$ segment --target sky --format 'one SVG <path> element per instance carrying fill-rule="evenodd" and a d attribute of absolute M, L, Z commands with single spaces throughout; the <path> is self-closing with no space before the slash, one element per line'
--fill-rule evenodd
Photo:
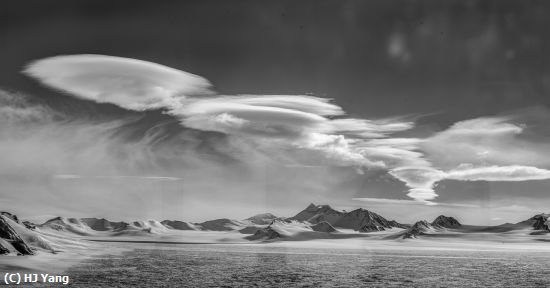
<path fill-rule="evenodd" d="M 549 5 L 543 1 L 166 1 L 23 1 L 9 1 L 0 12 L 0 205 L 26 218 L 71 217 L 104 217 L 115 220 L 168 219 L 199 221 L 224 217 L 240 219 L 264 212 L 291 217 L 312 202 L 348 210 L 363 207 L 405 224 L 443 214 L 456 217 L 464 223 L 485 225 L 516 222 L 548 210 L 550 185 L 549 130 L 546 125 L 550 117 L 550 88 L 548 18 Z"/>

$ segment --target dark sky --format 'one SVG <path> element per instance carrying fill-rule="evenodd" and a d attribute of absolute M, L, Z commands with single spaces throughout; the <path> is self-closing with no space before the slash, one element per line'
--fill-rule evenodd
<path fill-rule="evenodd" d="M 212 81 L 218 93 L 292 93 L 308 93 L 333 98 L 351 114 L 363 117 L 382 117 L 407 114 L 441 113 L 429 119 L 444 126 L 455 121 L 535 105 L 548 104 L 547 92 L 550 88 L 549 59 L 547 49 L 550 44 L 548 15 L 550 3 L 542 1 L 236 1 L 4 1 L 0 10 L 0 86 L 40 94 L 46 97 L 54 94 L 18 73 L 28 61 L 55 55 L 91 53 L 136 58 L 159 63 L 203 76 Z"/>

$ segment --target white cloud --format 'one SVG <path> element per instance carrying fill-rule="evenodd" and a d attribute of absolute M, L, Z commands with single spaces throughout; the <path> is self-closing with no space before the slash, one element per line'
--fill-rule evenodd
<path fill-rule="evenodd" d="M 360 198 L 352 198 L 352 200 L 364 202 L 371 204 L 385 204 L 396 205 L 394 204 L 401 205 L 419 205 L 438 206 L 459 207 L 472 208 L 476 208 L 480 206 L 473 204 L 451 203 L 444 203 L 434 202 L 428 201 L 424 202 L 416 200 L 396 199 L 378 198 L 374 198 L 362 197 Z"/>
<path fill-rule="evenodd" d="M 414 123 L 392 119 L 374 120 L 341 118 L 335 119 L 327 117 L 344 116 L 344 111 L 328 99 L 305 95 L 243 95 L 227 96 L 210 94 L 208 81 L 198 76 L 157 64 L 133 59 L 96 55 L 75 55 L 48 58 L 31 63 L 25 71 L 29 75 L 52 87 L 69 92 L 77 97 L 103 103 L 111 103 L 130 110 L 139 110 L 162 109 L 179 119 L 182 125 L 199 130 L 220 132 L 256 142 L 265 148 L 271 145 L 276 149 L 292 147 L 296 149 L 308 149 L 321 155 L 334 165 L 372 167 L 385 167 L 383 156 L 373 160 L 368 157 L 377 153 L 361 151 L 357 140 L 387 137 L 393 133 L 410 129 Z"/>
<path fill-rule="evenodd" d="M 24 71 L 27 75 L 37 78 L 44 84 L 69 93 L 74 96 L 100 103 L 111 103 L 126 109 L 139 111 L 161 108 L 178 105 L 178 98 L 194 95 L 210 94 L 208 80 L 196 75 L 154 63 L 133 59 L 100 55 L 68 55 L 48 58 L 36 61 L 30 64 Z"/>
<path fill-rule="evenodd" d="M 541 168 L 543 164 L 550 166 L 550 161 L 545 157 L 550 151 L 546 142 L 532 135 L 529 125 L 524 124 L 520 117 L 512 116 L 485 117 L 457 122 L 445 130 L 426 138 L 393 138 L 394 133 L 411 129 L 415 123 L 398 119 L 383 119 L 379 120 L 346 118 L 343 109 L 328 99 L 305 95 L 215 95 L 209 89 L 210 83 L 202 77 L 157 64 L 133 59 L 96 55 L 74 55 L 48 58 L 31 63 L 25 71 L 29 75 L 52 87 L 68 92 L 77 97 L 101 103 L 111 103 L 130 110 L 142 110 L 161 109 L 178 119 L 183 126 L 205 131 L 221 132 L 236 140 L 227 143 L 247 143 L 253 148 L 243 153 L 255 153 L 283 159 L 297 158 L 283 155 L 310 155 L 323 160 L 304 163 L 286 163 L 301 165 L 318 164 L 356 167 L 358 172 L 365 168 L 383 168 L 410 188 L 407 196 L 427 204 L 437 196 L 433 186 L 444 178 L 465 181 L 519 181 L 549 179 L 549 171 Z M 0 115 L 16 115 L 8 117 L 25 118 L 25 110 L 13 110 L 11 106 L 1 111 Z M 293 150 L 295 154 L 287 154 L 287 150 Z"/>
<path fill-rule="evenodd" d="M 515 165 L 538 166 L 550 166 L 550 158 L 540 156 L 550 154 L 550 147 L 546 144 L 548 140 L 546 131 L 538 131 L 534 128 L 541 130 L 540 124 L 545 123 L 549 120 L 550 113 L 546 111 L 544 116 L 539 117 L 533 125 L 525 124 L 532 111 L 525 111 L 524 113 L 513 115 L 493 117 L 486 117 L 458 122 L 447 129 L 425 139 L 419 145 L 420 149 L 433 164 L 444 169 L 452 169 L 462 163 L 471 163 L 477 166 L 488 166 L 493 165 L 502 166 Z"/>
<path fill-rule="evenodd" d="M 450 179 L 468 181 L 518 181 L 539 180 L 550 179 L 550 170 L 535 168 L 537 167 L 515 165 L 511 166 L 498 166 L 478 167 L 474 167 L 470 165 L 462 166 L 448 172 L 446 178 Z"/>
<path fill-rule="evenodd" d="M 390 170 L 389 173 L 396 178 L 404 182 L 410 189 L 407 195 L 412 198 L 423 201 L 431 200 L 437 197 L 437 195 L 433 189 L 435 183 L 445 178 L 446 174 L 439 170 L 429 167 L 417 166 L 419 167 L 401 167 Z"/>

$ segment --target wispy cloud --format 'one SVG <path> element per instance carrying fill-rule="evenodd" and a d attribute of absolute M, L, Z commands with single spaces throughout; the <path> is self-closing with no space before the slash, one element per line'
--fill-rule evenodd
<path fill-rule="evenodd" d="M 264 158 L 293 159 L 284 164 L 297 165 L 327 165 L 350 166 L 361 172 L 363 168 L 387 169 L 391 175 L 405 183 L 410 188 L 407 195 L 421 203 L 432 205 L 432 200 L 438 196 L 435 191 L 437 182 L 447 179 L 466 181 L 520 181 L 550 179 L 550 171 L 543 168 L 550 166 L 550 161 L 545 157 L 550 151 L 543 138 L 537 138 L 528 121 L 517 115 L 482 117 L 458 122 L 428 137 L 418 138 L 395 137 L 396 133 L 409 130 L 414 127 L 415 123 L 397 118 L 379 119 L 346 118 L 345 111 L 329 99 L 306 95 L 218 95 L 211 91 L 209 81 L 196 75 L 157 64 L 133 59 L 96 55 L 75 55 L 48 58 L 31 63 L 25 73 L 56 89 L 68 92 L 72 96 L 101 103 L 110 103 L 126 109 L 139 111 L 160 109 L 177 118 L 182 126 L 203 131 L 221 132 L 232 140 L 227 143 L 239 143 L 250 148 L 246 151 L 240 147 L 228 148 L 242 151 L 243 155 L 261 154 Z M 546 120 L 550 119 L 549 113 L 539 111 L 537 115 Z M 293 154 L 310 159 L 301 164 Z M 321 161 L 311 161 L 312 157 Z"/>
<path fill-rule="evenodd" d="M 220 132 L 237 137 L 243 137 L 264 147 L 305 149 L 317 153 L 333 165 L 368 167 L 385 167 L 385 163 L 380 160 L 373 161 L 369 157 L 369 153 L 364 153 L 356 146 L 357 140 L 385 137 L 393 133 L 412 128 L 412 123 L 395 119 L 370 120 L 332 117 L 341 117 L 345 114 L 342 108 L 332 103 L 328 99 L 305 95 L 214 95 L 210 93 L 208 81 L 201 77 L 160 65 L 137 60 L 117 57 L 96 55 L 75 55 L 55 57 L 37 61 L 29 65 L 25 71 L 29 75 L 52 87 L 65 91 L 77 97 L 101 103 L 111 103 L 126 109 L 142 111 L 142 110 L 163 109 L 169 114 L 177 117 L 184 126 L 200 130 Z"/>
<path fill-rule="evenodd" d="M 360 198 L 353 198 L 352 200 L 364 202 L 374 204 L 381 204 L 396 205 L 394 204 L 403 205 L 423 205 L 427 204 L 420 201 L 414 200 L 397 199 L 377 198 L 367 198 L 364 197 Z M 476 208 L 480 207 L 479 205 L 471 204 L 451 203 L 447 203 L 431 202 L 431 200 L 427 206 L 438 206 L 455 207 Z"/>
<path fill-rule="evenodd" d="M 92 176 L 85 175 L 65 174 L 57 174 L 52 176 L 55 179 L 61 180 L 84 179 L 107 179 L 138 180 L 142 180 L 165 181 L 180 181 L 184 179 L 177 177 L 157 176 L 122 176 L 118 175 L 106 176 L 100 176 L 96 175 Z"/>

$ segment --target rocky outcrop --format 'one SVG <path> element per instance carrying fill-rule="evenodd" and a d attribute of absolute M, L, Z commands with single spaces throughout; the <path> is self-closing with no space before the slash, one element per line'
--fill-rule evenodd
<path fill-rule="evenodd" d="M 4 215 L 0 215 L 0 238 L 4 239 L 13 246 L 14 249 L 18 251 L 22 255 L 33 255 L 34 253 L 33 249 L 29 246 L 11 226 L 6 218 L 8 217 Z M 2 248 L 7 249 L 6 246 Z M 10 217 L 9 219 L 14 219 Z"/>
<path fill-rule="evenodd" d="M 313 231 L 330 233 L 333 232 L 337 231 L 336 230 L 331 224 L 325 221 L 324 221 L 311 226 L 309 227 L 311 227 Z"/>
<path fill-rule="evenodd" d="M 550 214 L 540 214 L 533 216 L 530 220 L 532 221 L 532 225 L 533 229 L 537 230 L 541 230 L 550 231 L 549 224 L 550 226 L 550 222 L 548 218 L 549 218 Z"/>
<path fill-rule="evenodd" d="M 269 226 L 268 227 L 256 231 L 253 235 L 247 236 L 246 235 L 245 239 L 252 240 L 269 240 L 274 239 L 281 238 L 281 235 L 276 231 Z"/>
<path fill-rule="evenodd" d="M 15 222 L 18 223 L 20 223 L 18 217 L 15 215 L 8 212 L 2 211 L 1 213 L 0 211 L 0 215 L 2 215 L 11 219 Z"/>
<path fill-rule="evenodd" d="M 439 215 L 431 224 L 434 226 L 445 228 L 458 228 L 462 226 L 459 222 L 459 221 L 452 217 L 448 217 L 443 215 Z"/>
<path fill-rule="evenodd" d="M 37 225 L 29 221 L 23 221 L 22 223 L 27 229 L 34 230 L 36 229 Z"/>
<path fill-rule="evenodd" d="M 0 243 L 0 255 L 2 255 L 10 253 L 10 250 L 6 247 Z"/>

